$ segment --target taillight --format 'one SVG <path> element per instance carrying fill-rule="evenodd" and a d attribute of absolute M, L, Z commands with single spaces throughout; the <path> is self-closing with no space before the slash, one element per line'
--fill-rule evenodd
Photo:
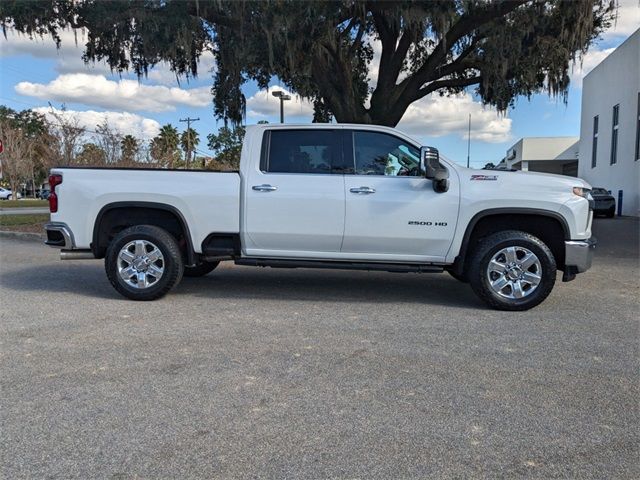
<path fill-rule="evenodd" d="M 63 182 L 63 178 L 62 180 L 62 175 L 57 174 L 53 174 L 49 176 L 50 194 L 48 198 L 49 204 L 49 208 L 51 213 L 56 213 L 58 210 L 58 200 L 57 196 L 55 192 L 55 187 Z"/>

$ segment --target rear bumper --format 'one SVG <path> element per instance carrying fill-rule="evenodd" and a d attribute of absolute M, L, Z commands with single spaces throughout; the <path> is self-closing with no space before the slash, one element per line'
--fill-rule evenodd
<path fill-rule="evenodd" d="M 582 273 L 588 270 L 591 266 L 595 248 L 597 243 L 596 237 L 592 237 L 586 240 L 575 240 L 565 241 L 565 268 L 576 273 Z"/>
<path fill-rule="evenodd" d="M 65 223 L 57 222 L 54 222 L 45 224 L 44 228 L 46 233 L 46 237 L 45 244 L 55 248 L 58 248 L 66 250 L 70 250 L 75 248 L 75 242 L 72 231 L 70 229 Z"/>

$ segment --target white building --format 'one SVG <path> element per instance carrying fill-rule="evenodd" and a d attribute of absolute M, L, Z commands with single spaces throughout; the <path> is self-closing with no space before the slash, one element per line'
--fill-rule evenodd
<path fill-rule="evenodd" d="M 622 207 L 622 215 L 640 215 L 640 37 L 640 30 L 638 30 L 587 75 L 583 81 L 578 176 L 586 180 L 594 187 L 602 187 L 608 190 L 618 199 L 621 191 L 623 196 Z"/>
<path fill-rule="evenodd" d="M 578 176 L 578 151 L 579 137 L 525 137 L 509 148 L 505 157 L 499 166 L 509 169 L 550 173 L 573 176 Z"/>

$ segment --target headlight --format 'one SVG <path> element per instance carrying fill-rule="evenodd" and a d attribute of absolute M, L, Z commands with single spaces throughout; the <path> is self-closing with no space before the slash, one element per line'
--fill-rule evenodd
<path fill-rule="evenodd" d="M 586 188 L 582 187 L 573 187 L 573 193 L 578 196 L 582 197 L 586 199 L 589 199 L 591 189 Z"/>

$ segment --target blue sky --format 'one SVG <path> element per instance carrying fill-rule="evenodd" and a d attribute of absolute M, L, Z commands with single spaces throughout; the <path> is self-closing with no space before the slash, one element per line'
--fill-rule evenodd
<path fill-rule="evenodd" d="M 85 66 L 81 59 L 82 48 L 75 45 L 74 33 L 64 32 L 62 49 L 57 50 L 50 39 L 34 41 L 9 33 L 8 39 L 0 38 L 0 103 L 18 110 L 33 108 L 45 113 L 64 104 L 68 115 L 75 115 L 83 126 L 92 129 L 106 118 L 110 124 L 123 133 L 131 133 L 147 139 L 154 135 L 160 125 L 171 123 L 181 131 L 187 126 L 178 120 L 187 116 L 201 118 L 193 125 L 200 134 L 201 140 L 198 151 L 207 154 L 206 135 L 215 131 L 222 124 L 213 117 L 210 89 L 214 64 L 211 54 L 203 56 L 198 79 L 178 83 L 166 66 L 161 65 L 151 71 L 149 77 L 139 82 L 133 75 L 114 76 L 105 65 Z M 574 66 L 567 104 L 543 94 L 534 96 L 531 100 L 521 97 L 505 115 L 499 115 L 491 109 L 486 109 L 469 93 L 453 98 L 428 97 L 412 106 L 398 126 L 424 143 L 437 147 L 448 157 L 462 164 L 466 163 L 468 114 L 472 114 L 471 157 L 472 166 L 481 166 L 490 161 L 498 162 L 510 146 L 523 136 L 578 136 L 580 127 L 581 78 L 622 42 L 640 25 L 640 7 L 637 0 L 620 1 L 618 22 L 591 49 L 580 64 Z M 255 123 L 259 120 L 278 121 L 278 101 L 265 91 L 260 91 L 251 82 L 243 88 L 247 101 L 247 124 Z M 286 120 L 292 122 L 311 122 L 311 105 L 295 97 L 284 105 Z M 371 79 L 375 82 L 377 57 L 371 65 Z M 272 88 L 278 88 L 277 78 Z"/>

